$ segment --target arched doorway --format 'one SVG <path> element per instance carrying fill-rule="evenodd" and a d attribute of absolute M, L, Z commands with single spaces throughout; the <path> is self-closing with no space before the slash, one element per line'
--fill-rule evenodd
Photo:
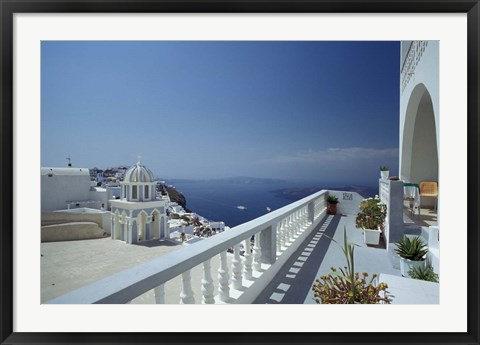
<path fill-rule="evenodd" d="M 404 181 L 416 183 L 423 181 L 434 181 L 438 182 L 438 158 L 437 135 L 434 110 L 431 96 L 424 84 L 418 84 L 411 93 L 406 111 L 403 133 L 401 168 L 401 177 Z"/>

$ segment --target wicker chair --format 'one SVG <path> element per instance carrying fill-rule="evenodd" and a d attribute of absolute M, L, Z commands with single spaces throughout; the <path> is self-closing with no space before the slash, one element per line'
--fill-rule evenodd
<path fill-rule="evenodd" d="M 420 194 L 420 205 L 421 203 L 422 197 L 432 197 L 436 199 L 435 202 L 435 210 L 437 210 L 438 194 L 438 187 L 437 182 L 422 182 L 419 184 Z"/>

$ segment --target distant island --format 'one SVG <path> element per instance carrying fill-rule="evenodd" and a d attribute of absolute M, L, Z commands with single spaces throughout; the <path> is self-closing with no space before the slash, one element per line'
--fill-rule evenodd
<path fill-rule="evenodd" d="M 292 201 L 296 201 L 306 197 L 323 189 L 328 190 L 347 191 L 352 192 L 356 192 L 365 198 L 374 197 L 378 192 L 378 188 L 365 186 L 353 185 L 345 185 L 341 186 L 329 186 L 317 187 L 295 188 L 286 188 L 270 191 L 278 197 L 284 198 Z"/>
<path fill-rule="evenodd" d="M 240 184 L 246 184 L 250 185 L 255 184 L 272 184 L 287 183 L 287 180 L 268 178 L 260 178 L 252 177 L 239 176 L 235 177 L 224 178 L 214 179 L 168 179 L 168 182 L 172 184 L 179 183 L 213 183 L 211 182 L 217 183 Z"/>

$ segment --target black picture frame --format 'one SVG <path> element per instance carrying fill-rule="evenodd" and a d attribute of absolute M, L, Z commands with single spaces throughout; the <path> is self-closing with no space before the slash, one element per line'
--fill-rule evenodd
<path fill-rule="evenodd" d="M 345 0 L 302 0 L 298 1 L 264 0 L 260 1 L 244 0 L 225 1 L 205 0 L 194 1 L 156 0 L 91 1 L 43 0 L 20 1 L 0 0 L 1 30 L 0 54 L 1 62 L 1 135 L 2 141 L 0 178 L 1 198 L 0 217 L 3 225 L 0 231 L 0 339 L 3 344 L 38 344 L 57 343 L 96 344 L 116 343 L 129 344 L 162 343 L 239 343 L 316 343 L 355 344 L 372 343 L 421 344 L 479 344 L 479 281 L 480 277 L 478 247 L 480 249 L 478 197 L 480 193 L 479 184 L 479 109 L 480 81 L 479 59 L 480 5 L 478 0 L 426 0 L 398 1 L 376 0 L 361 1 Z M 173 13 L 195 12 L 200 13 L 256 12 L 261 13 L 300 13 L 305 12 L 344 13 L 467 13 L 468 27 L 468 191 L 467 199 L 468 211 L 468 287 L 467 332 L 463 333 L 256 333 L 231 333 L 227 335 L 219 333 L 26 333 L 13 332 L 13 205 L 11 201 L 15 198 L 11 182 L 16 178 L 13 169 L 13 17 L 15 13 L 142 13 L 146 12 Z"/>

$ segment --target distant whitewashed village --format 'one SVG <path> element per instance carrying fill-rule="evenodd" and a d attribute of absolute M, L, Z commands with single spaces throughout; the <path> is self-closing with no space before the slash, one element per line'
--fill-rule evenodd
<path fill-rule="evenodd" d="M 156 238 L 163 238 L 192 243 L 197 239 L 210 236 L 225 231 L 225 222 L 209 220 L 194 212 L 190 212 L 186 207 L 186 199 L 173 185 L 169 185 L 155 177 L 153 173 L 139 161 L 131 167 L 120 166 L 101 169 L 95 167 L 88 169 L 74 167 L 70 157 L 65 168 L 42 168 L 42 227 L 42 241 L 73 240 L 111 236 L 131 244 Z M 137 202 L 135 215 L 145 216 L 137 222 L 130 221 L 132 206 L 128 202 Z M 78 227 L 78 231 L 73 230 L 77 225 L 75 221 L 63 223 L 67 214 L 70 220 L 83 220 L 82 228 Z M 99 219 L 98 215 L 102 216 L 102 222 L 92 221 L 88 233 L 85 229 L 89 220 Z M 111 214 L 115 215 L 110 222 Z"/>

